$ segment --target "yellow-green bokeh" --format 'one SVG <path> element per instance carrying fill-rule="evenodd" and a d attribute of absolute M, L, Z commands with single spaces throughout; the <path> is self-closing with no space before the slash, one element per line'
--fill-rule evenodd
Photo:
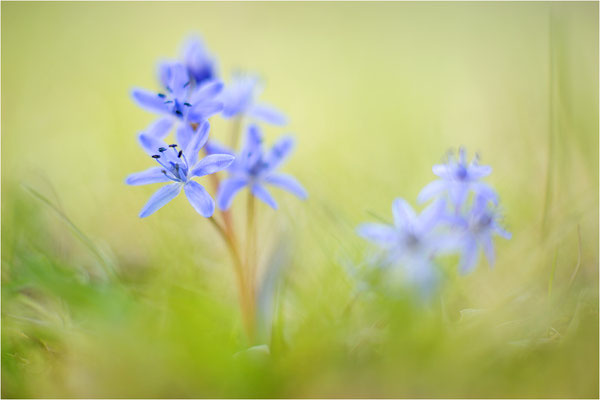
<path fill-rule="evenodd" d="M 598 4 L 594 2 L 397 2 L 306 3 L 252 2 L 64 2 L 2 2 L 2 283 L 10 285 L 17 267 L 26 265 L 21 242 L 33 237 L 64 264 L 88 265 L 90 256 L 51 210 L 32 211 L 21 203 L 31 200 L 23 183 L 44 194 L 113 259 L 130 286 L 145 289 L 176 285 L 207 290 L 187 309 L 188 297 L 154 297 L 152 303 L 176 321 L 190 321 L 152 340 L 132 344 L 150 322 L 143 318 L 102 341 L 93 342 L 83 333 L 59 335 L 61 357 L 48 359 L 42 350 L 30 350 L 21 369 L 3 368 L 4 396 L 208 396 L 212 395 L 317 396 L 598 396 Z M 288 131 L 297 135 L 297 149 L 285 168 L 303 183 L 311 195 L 305 204 L 284 193 L 276 193 L 281 211 L 260 207 L 261 261 L 265 264 L 283 236 L 289 241 L 291 294 L 286 302 L 288 354 L 265 379 L 245 375 L 252 367 L 233 372 L 240 390 L 219 392 L 228 372 L 225 364 L 198 368 L 179 347 L 169 352 L 163 338 L 185 336 L 193 344 L 194 332 L 178 332 L 236 318 L 211 311 L 202 296 L 216 299 L 222 313 L 235 313 L 235 287 L 226 251 L 209 224 L 197 215 L 182 196 L 145 221 L 136 216 L 154 188 L 125 186 L 123 177 L 151 165 L 134 137 L 153 120 L 153 116 L 135 106 L 128 95 L 132 87 L 156 88 L 156 61 L 179 56 L 181 44 L 191 34 L 200 34 L 217 57 L 225 81 L 235 69 L 257 71 L 266 81 L 263 100 L 275 105 L 290 117 L 289 127 L 265 129 L 267 142 Z M 495 169 L 489 180 L 500 194 L 506 226 L 513 234 L 512 241 L 497 240 L 498 265 L 490 271 L 484 262 L 468 277 L 453 276 L 445 299 L 450 321 L 456 321 L 465 309 L 488 310 L 484 322 L 450 337 L 440 336 L 437 351 L 405 355 L 402 348 L 369 372 L 357 366 L 336 369 L 341 356 L 321 343 L 338 343 L 349 327 L 361 326 L 360 315 L 342 328 L 328 325 L 346 305 L 349 290 L 339 265 L 358 258 L 365 244 L 353 233 L 357 224 L 378 216 L 390 219 L 392 199 L 402 196 L 414 204 L 419 190 L 432 179 L 431 165 L 440 161 L 447 150 L 462 145 Z M 480 363 L 504 352 L 498 343 L 545 339 L 551 328 L 568 338 L 555 349 L 530 349 L 512 359 L 515 375 L 494 376 L 494 366 Z M 13 319 L 19 298 L 3 297 L 3 344 L 13 345 L 24 329 Z M 182 364 L 212 376 L 194 386 L 195 375 L 165 378 L 160 367 L 141 368 L 137 363 Z M 469 340 L 483 342 L 465 357 L 463 380 L 448 374 Z M 119 325 L 108 307 L 93 325 L 100 333 Z M 219 361 L 225 352 L 203 344 L 195 354 Z M 211 134 L 224 140 L 231 126 L 215 117 Z M 401 360 L 437 357 L 439 361 L 416 367 Z M 497 327 L 512 321 L 524 324 L 505 334 Z M 88 357 L 119 352 L 96 366 Z M 415 377 L 412 383 L 395 384 L 398 373 Z M 584 328 L 568 342 L 575 318 Z M 172 359 L 150 356 L 155 345 Z M 234 202 L 243 221 L 244 200 Z M 429 325 L 416 322 L 415 329 L 427 331 Z M 405 336 L 406 346 L 414 346 L 414 336 Z M 324 351 L 322 368 L 316 358 Z M 125 307 L 115 299 L 114 309 Z M 143 390 L 145 379 L 154 382 Z"/>

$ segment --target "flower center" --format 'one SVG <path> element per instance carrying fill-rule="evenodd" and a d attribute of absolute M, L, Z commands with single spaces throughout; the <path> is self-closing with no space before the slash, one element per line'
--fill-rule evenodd
<path fill-rule="evenodd" d="M 472 227 L 473 231 L 477 232 L 481 232 L 487 230 L 492 224 L 493 220 L 492 216 L 488 213 L 484 213 L 477 217 L 476 217 L 472 225 Z"/>
<path fill-rule="evenodd" d="M 176 96 L 173 92 L 170 87 L 166 88 L 168 94 L 160 93 L 159 92 L 158 97 L 164 99 L 164 103 L 169 105 L 170 112 L 180 118 L 184 118 L 187 113 L 188 109 L 193 105 L 189 103 L 187 99 L 189 94 L 185 90 L 188 86 L 190 82 L 188 81 L 182 88 L 185 94 L 182 96 Z"/>
<path fill-rule="evenodd" d="M 418 236 L 411 232 L 405 235 L 404 239 L 404 243 L 407 248 L 411 250 L 414 250 L 418 248 L 420 243 L 420 240 Z"/>
<path fill-rule="evenodd" d="M 162 173 L 168 178 L 176 182 L 186 182 L 189 168 L 186 158 L 182 150 L 178 151 L 175 143 L 168 146 L 173 150 L 171 151 L 163 146 L 158 149 L 159 154 L 151 156 L 163 167 Z"/>
<path fill-rule="evenodd" d="M 460 180 L 465 180 L 467 177 L 468 173 L 467 169 L 464 165 L 460 164 L 461 165 L 458 165 L 456 172 L 456 177 Z"/>

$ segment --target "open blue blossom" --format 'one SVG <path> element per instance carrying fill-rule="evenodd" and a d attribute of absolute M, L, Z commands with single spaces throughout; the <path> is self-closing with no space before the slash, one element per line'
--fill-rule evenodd
<path fill-rule="evenodd" d="M 444 195 L 448 195 L 457 212 L 467 199 L 469 192 L 473 192 L 479 196 L 483 196 L 496 203 L 497 203 L 497 196 L 494 190 L 488 185 L 480 181 L 480 179 L 489 175 L 492 171 L 491 167 L 479 165 L 477 156 L 468 164 L 466 158 L 466 152 L 464 148 L 460 148 L 458 158 L 451 154 L 447 163 L 433 166 L 433 173 L 441 178 L 425 186 L 419 194 L 417 200 L 421 203 L 436 197 Z"/>
<path fill-rule="evenodd" d="M 186 44 L 183 54 L 184 65 L 187 69 L 189 75 L 194 81 L 197 86 L 198 86 L 205 82 L 217 79 L 218 78 L 217 65 L 215 58 L 209 53 L 201 39 L 197 38 L 190 38 Z"/>
<path fill-rule="evenodd" d="M 228 169 L 229 177 L 221 182 L 217 196 L 218 207 L 224 210 L 229 208 L 235 195 L 244 187 L 248 187 L 252 194 L 276 210 L 277 204 L 267 189 L 267 185 L 279 187 L 303 199 L 307 198 L 307 193 L 300 183 L 290 175 L 276 172 L 278 168 L 292 151 L 294 143 L 292 138 L 288 136 L 284 137 L 277 141 L 269 151 L 264 151 L 262 133 L 257 125 L 252 124 L 248 128 L 244 147 Z M 216 150 L 221 152 L 222 146 L 212 143 L 209 153 Z"/>
<path fill-rule="evenodd" d="M 144 138 L 143 147 L 149 152 L 155 152 L 152 156 L 160 166 L 132 174 L 127 177 L 125 182 L 130 185 L 142 185 L 154 183 L 173 182 L 161 188 L 153 195 L 142 209 L 139 215 L 142 218 L 149 216 L 175 198 L 183 189 L 190 203 L 198 213 L 205 217 L 210 217 L 214 214 L 215 203 L 204 187 L 191 179 L 211 174 L 226 168 L 234 161 L 234 156 L 227 154 L 212 154 L 198 161 L 198 153 L 208 139 L 209 124 L 206 120 L 200 126 L 196 134 L 183 150 L 179 150 L 176 144 L 167 145 L 154 137 L 140 135 Z"/>
<path fill-rule="evenodd" d="M 362 224 L 358 227 L 358 234 L 364 238 L 376 244 L 386 251 L 390 262 L 406 259 L 411 260 L 417 258 L 429 259 L 440 246 L 440 237 L 432 232 L 438 223 L 445 205 L 444 201 L 436 202 L 425 209 L 421 214 L 417 215 L 411 206 L 403 198 L 398 198 L 393 201 L 392 210 L 395 224 L 368 223 Z"/>
<path fill-rule="evenodd" d="M 498 213 L 489 207 L 489 199 L 485 196 L 478 196 L 474 199 L 472 207 L 465 216 L 459 216 L 454 218 L 453 225 L 458 232 L 457 242 L 461 252 L 460 269 L 461 273 L 468 273 L 476 266 L 479 258 L 480 248 L 482 248 L 490 266 L 493 266 L 495 259 L 495 253 L 492 239 L 493 235 L 498 235 L 510 240 L 512 235 L 501 227 L 498 220 L 499 218 Z"/>
<path fill-rule="evenodd" d="M 376 223 L 366 223 L 359 226 L 357 231 L 360 236 L 379 246 L 384 252 L 386 264 L 403 266 L 408 275 L 409 279 L 424 284 L 435 278 L 435 269 L 432 263 L 432 258 L 437 252 L 445 251 L 448 246 L 448 241 L 446 237 L 435 231 L 445 207 L 445 200 L 435 202 L 417 215 L 411 206 L 402 198 L 398 198 L 393 201 L 392 210 L 395 224 L 391 225 Z"/>
<path fill-rule="evenodd" d="M 160 79 L 165 91 L 164 93 L 155 93 L 142 89 L 134 89 L 131 95 L 137 104 L 148 111 L 158 114 L 162 117 L 156 125 L 162 129 L 156 129 L 152 134 L 157 139 L 163 139 L 168 134 L 174 123 L 177 123 L 177 141 L 183 146 L 183 142 L 187 142 L 191 137 L 195 126 L 222 110 L 224 104 L 217 99 L 223 88 L 222 82 L 211 80 L 195 86 L 183 64 L 176 63 L 163 63 L 160 67 Z"/>
<path fill-rule="evenodd" d="M 224 106 L 222 116 L 227 119 L 237 116 L 247 116 L 274 125 L 286 125 L 287 119 L 282 113 L 271 106 L 266 104 L 257 103 L 256 100 L 262 89 L 258 77 L 251 75 L 236 75 L 231 82 L 224 89 L 220 98 L 223 102 Z"/>

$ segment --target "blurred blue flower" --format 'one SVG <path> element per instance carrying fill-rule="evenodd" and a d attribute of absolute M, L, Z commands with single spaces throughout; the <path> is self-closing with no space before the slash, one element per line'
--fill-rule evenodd
<path fill-rule="evenodd" d="M 152 136 L 140 135 L 140 141 L 145 150 L 157 161 L 160 166 L 151 168 L 147 170 L 129 175 L 124 182 L 130 185 L 141 185 L 164 182 L 174 182 L 159 189 L 150 199 L 138 215 L 143 218 L 152 214 L 177 196 L 183 188 L 187 198 L 196 211 L 204 217 L 210 217 L 214 214 L 215 203 L 204 187 L 191 179 L 193 178 L 211 174 L 226 168 L 234 161 L 234 156 L 227 154 L 212 154 L 198 161 L 198 153 L 208 139 L 209 123 L 205 120 L 199 127 L 192 139 L 181 151 L 176 144 L 167 145 L 159 139 Z"/>
<path fill-rule="evenodd" d="M 417 200 L 421 203 L 440 196 L 448 195 L 453 206 L 457 212 L 465 202 L 470 191 L 474 192 L 478 196 L 482 196 L 492 201 L 497 204 L 497 195 L 493 189 L 488 185 L 478 180 L 489 175 L 492 171 L 491 167 L 479 165 L 477 155 L 469 165 L 466 159 L 466 152 L 464 148 L 460 148 L 458 158 L 451 154 L 446 164 L 434 165 L 432 169 L 434 174 L 441 178 L 430 183 L 423 188 L 419 194 Z"/>
<path fill-rule="evenodd" d="M 482 247 L 490 266 L 493 266 L 495 259 L 495 254 L 492 237 L 494 235 L 498 235 L 510 240 L 512 235 L 501 227 L 498 220 L 499 214 L 489 207 L 489 199 L 485 196 L 477 196 L 474 200 L 471 208 L 466 215 L 454 217 L 453 226 L 458 229 L 457 244 L 461 252 L 460 269 L 461 273 L 465 274 L 473 270 L 478 261 L 480 250 Z"/>
<path fill-rule="evenodd" d="M 393 201 L 392 210 L 395 224 L 391 225 L 376 223 L 369 223 L 361 224 L 357 230 L 360 236 L 376 244 L 387 252 L 391 262 L 406 258 L 410 259 L 419 258 L 429 259 L 441 245 L 440 236 L 433 233 L 433 229 L 437 226 L 446 204 L 443 200 L 434 203 L 417 215 L 411 206 L 403 198 L 398 198 Z"/>
<path fill-rule="evenodd" d="M 278 186 L 304 200 L 307 196 L 307 192 L 296 179 L 289 175 L 276 172 L 278 168 L 293 149 L 294 143 L 292 137 L 286 136 L 277 141 L 269 151 L 263 151 L 263 140 L 261 131 L 257 125 L 251 124 L 247 129 L 245 144 L 240 153 L 228 169 L 229 177 L 221 182 L 217 196 L 218 207 L 224 210 L 229 208 L 235 195 L 243 188 L 247 186 L 253 195 L 277 210 L 277 204 L 266 188 L 266 185 Z M 212 141 L 209 150 L 209 155 L 214 151 L 232 152 Z"/>
<path fill-rule="evenodd" d="M 164 93 L 155 93 L 142 89 L 134 89 L 131 94 L 135 102 L 144 109 L 162 116 L 152 133 L 153 138 L 162 139 L 168 134 L 174 123 L 178 124 L 177 135 L 177 140 L 183 147 L 183 142 L 187 142 L 191 137 L 194 126 L 202 122 L 223 109 L 223 103 L 217 99 L 223 88 L 222 82 L 212 80 L 207 81 L 196 87 L 190 78 L 187 70 L 180 62 L 162 63 L 160 67 L 160 79 L 165 91 Z"/>
<path fill-rule="evenodd" d="M 274 125 L 286 125 L 287 119 L 282 113 L 271 106 L 266 104 L 257 103 L 256 99 L 262 90 L 258 77 L 251 75 L 235 75 L 230 83 L 225 87 L 220 98 L 223 102 L 224 106 L 222 116 L 227 119 L 237 116 L 247 116 Z"/>
<path fill-rule="evenodd" d="M 435 279 L 435 269 L 432 263 L 432 259 L 435 254 L 447 250 L 453 243 L 444 235 L 435 230 L 446 206 L 445 200 L 435 201 L 418 215 L 408 203 L 402 198 L 398 198 L 393 201 L 392 210 L 395 224 L 391 225 L 376 223 L 368 223 L 362 224 L 356 229 L 359 235 L 377 245 L 384 251 L 384 265 L 402 265 L 410 280 L 426 286 Z"/>
<path fill-rule="evenodd" d="M 197 86 L 198 86 L 207 81 L 218 79 L 217 64 L 215 58 L 209 53 L 204 44 L 200 38 L 193 37 L 188 40 L 183 52 L 183 59 L 189 75 L 194 81 Z"/>

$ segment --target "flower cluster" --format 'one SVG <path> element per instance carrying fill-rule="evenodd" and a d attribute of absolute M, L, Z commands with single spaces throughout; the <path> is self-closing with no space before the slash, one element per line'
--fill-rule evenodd
<path fill-rule="evenodd" d="M 361 224 L 358 229 L 359 235 L 376 244 L 383 250 L 384 265 L 401 266 L 409 278 L 420 283 L 429 283 L 436 277 L 434 262 L 436 256 L 449 253 L 460 253 L 460 271 L 468 274 L 477 264 L 481 247 L 490 265 L 494 263 L 494 250 L 492 235 L 499 235 L 508 239 L 512 236 L 500 226 L 498 210 L 498 196 L 492 188 L 480 180 L 491 173 L 491 167 L 479 165 L 477 156 L 468 164 L 465 149 L 461 148 L 457 156 L 450 154 L 446 163 L 433 166 L 433 173 L 440 178 L 423 187 L 417 198 L 420 203 L 431 201 L 430 205 L 417 215 L 413 209 L 405 200 L 398 198 L 393 202 L 392 209 L 394 220 L 392 225 L 373 223 Z"/>
<path fill-rule="evenodd" d="M 275 201 L 264 186 L 268 184 L 281 187 L 302 198 L 306 198 L 306 192 L 296 180 L 288 175 L 277 173 L 276 170 L 293 149 L 293 140 L 287 136 L 280 140 L 267 152 L 262 149 L 262 134 L 257 124 L 247 126 L 246 143 L 236 158 L 233 150 L 220 146 L 213 140 L 207 145 L 210 129 L 209 118 L 218 114 L 225 119 L 244 118 L 279 125 L 286 124 L 286 117 L 270 105 L 256 102 L 261 89 L 260 80 L 252 75 L 236 75 L 227 86 L 219 79 L 216 61 L 199 39 L 191 39 L 183 51 L 182 61 L 167 61 L 160 64 L 158 70 L 160 89 L 156 92 L 137 88 L 132 91 L 132 97 L 136 104 L 159 117 L 146 130 L 138 134 L 138 141 L 143 150 L 157 162 L 158 166 L 127 176 L 126 183 L 130 185 L 141 185 L 164 182 L 171 182 L 156 192 L 138 214 L 143 218 L 152 214 L 178 195 L 182 189 L 193 208 L 203 217 L 211 217 L 215 210 L 215 202 L 205 188 L 193 179 L 225 170 L 229 172 L 229 177 L 219 184 L 217 205 L 224 211 L 230 207 L 233 196 L 246 185 L 253 195 L 276 209 Z M 173 129 L 175 133 L 175 143 L 165 141 Z M 199 160 L 199 153 L 204 149 L 207 156 Z"/>

